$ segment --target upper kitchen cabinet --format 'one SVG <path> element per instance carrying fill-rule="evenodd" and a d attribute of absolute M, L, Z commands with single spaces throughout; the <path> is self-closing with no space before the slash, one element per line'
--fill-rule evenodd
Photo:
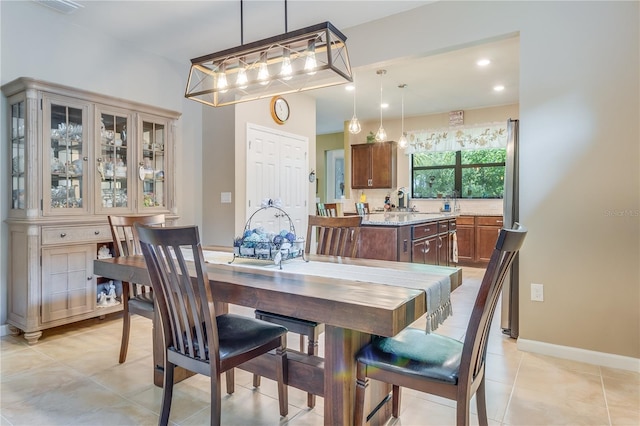
<path fill-rule="evenodd" d="M 384 142 L 380 143 L 372 143 L 352 145 L 351 160 L 351 184 L 352 188 L 357 189 L 390 188 L 395 187 L 396 163 L 396 151 L 394 142 Z"/>

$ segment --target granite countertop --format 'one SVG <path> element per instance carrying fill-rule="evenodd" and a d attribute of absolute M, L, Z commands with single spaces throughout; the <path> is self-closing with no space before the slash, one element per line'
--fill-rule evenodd
<path fill-rule="evenodd" d="M 378 213 L 374 212 L 364 216 L 363 218 L 362 225 L 377 226 L 400 226 L 416 224 L 429 222 L 446 219 L 454 218 L 460 214 L 448 213 L 432 213 L 410 212 L 398 212 Z"/>
<path fill-rule="evenodd" d="M 417 224 L 453 218 L 460 216 L 502 216 L 502 212 L 474 212 L 462 211 L 454 213 L 436 212 L 395 212 L 373 212 L 363 217 L 362 225 L 377 226 L 400 226 Z"/>

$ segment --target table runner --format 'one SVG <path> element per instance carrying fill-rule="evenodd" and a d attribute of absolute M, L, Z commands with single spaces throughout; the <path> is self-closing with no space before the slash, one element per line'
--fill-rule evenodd
<path fill-rule="evenodd" d="M 284 274 L 291 273 L 321 277 L 389 285 L 422 290 L 426 293 L 427 308 L 426 325 L 426 333 L 434 330 L 449 316 L 453 314 L 450 297 L 451 286 L 449 274 L 444 274 L 404 271 L 378 267 L 331 263 L 331 268 L 327 268 L 328 263 L 319 261 L 305 261 L 300 258 L 292 259 L 283 264 L 283 270 L 271 261 L 236 257 L 232 253 L 207 250 L 203 250 L 204 261 L 212 264 L 227 265 L 233 260 L 233 265 L 249 269 L 274 270 Z M 185 260 L 194 261 L 190 250 L 182 250 Z"/>

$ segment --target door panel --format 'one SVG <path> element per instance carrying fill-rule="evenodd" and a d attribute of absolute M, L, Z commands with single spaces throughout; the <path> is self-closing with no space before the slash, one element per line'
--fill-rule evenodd
<path fill-rule="evenodd" d="M 247 130 L 248 141 L 247 154 L 247 209 L 246 213 L 247 221 L 261 206 L 264 199 L 280 200 L 280 206 L 289 216 L 298 236 L 303 236 L 306 232 L 308 209 L 308 138 L 290 134 L 279 133 L 274 130 L 253 125 L 248 125 Z M 289 220 L 277 214 L 265 214 L 254 217 L 251 222 L 251 227 L 262 226 L 269 231 L 276 232 L 290 227 Z"/>

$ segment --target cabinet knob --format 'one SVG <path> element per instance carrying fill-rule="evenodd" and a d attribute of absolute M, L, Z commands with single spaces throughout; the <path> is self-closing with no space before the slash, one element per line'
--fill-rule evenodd
<path fill-rule="evenodd" d="M 95 236 L 96 235 L 99 235 L 101 233 L 99 232 L 101 231 L 98 230 L 94 231 Z"/>
<path fill-rule="evenodd" d="M 91 276 L 87 277 L 87 281 L 91 281 L 93 278 L 94 277 Z"/>
<path fill-rule="evenodd" d="M 83 156 L 83 161 L 88 161 L 88 157 L 86 155 L 84 158 Z"/>
<path fill-rule="evenodd" d="M 60 236 L 62 238 L 66 237 L 66 233 L 61 233 Z"/>
<path fill-rule="evenodd" d="M 103 160 L 100 156 L 99 158 L 96 159 L 98 160 L 95 160 L 99 163 L 104 161 Z"/>

